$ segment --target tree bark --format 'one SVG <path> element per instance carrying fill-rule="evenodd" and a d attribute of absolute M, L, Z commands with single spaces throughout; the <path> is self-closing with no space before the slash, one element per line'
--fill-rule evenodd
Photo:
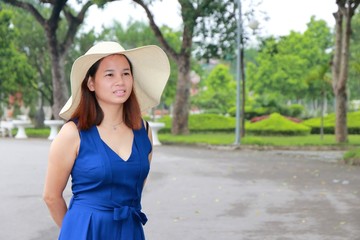
<path fill-rule="evenodd" d="M 337 143 L 344 143 L 348 142 L 347 115 L 347 87 L 348 70 L 349 54 L 351 31 L 351 20 L 357 7 L 358 7 L 360 0 L 337 0 L 338 10 L 334 15 L 336 23 L 335 30 L 336 28 L 335 50 L 332 64 L 333 82 L 333 87 L 336 103 L 335 111 L 336 111 L 335 135 Z"/>
<path fill-rule="evenodd" d="M 173 113 L 172 130 L 172 134 L 178 135 L 179 134 L 189 134 L 188 121 L 189 111 L 190 105 L 189 101 L 190 95 L 190 88 L 191 84 L 190 79 L 190 59 L 183 57 L 178 61 L 178 75 L 177 88 L 174 107 Z"/>
<path fill-rule="evenodd" d="M 53 115 L 52 113 L 52 115 L 54 119 L 60 119 L 59 115 L 60 111 L 66 102 L 69 96 L 69 90 L 65 78 L 64 63 L 65 65 L 64 57 L 65 53 L 52 53 L 51 56 L 52 67 L 51 71 L 52 75 L 53 97 L 54 101 L 52 108 Z M 54 46 L 50 46 L 49 45 L 50 49 L 56 48 L 56 46 L 52 45 Z"/>

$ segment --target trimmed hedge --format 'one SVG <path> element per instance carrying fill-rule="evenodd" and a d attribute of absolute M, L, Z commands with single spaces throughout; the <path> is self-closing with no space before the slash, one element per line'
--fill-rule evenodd
<path fill-rule="evenodd" d="M 235 128 L 236 120 L 235 118 L 216 114 L 194 114 L 189 116 L 189 130 L 192 132 L 233 132 Z M 171 132 L 172 120 L 171 116 L 165 116 L 157 120 L 161 122 L 165 123 L 165 127 L 158 132 L 162 133 L 167 133 Z"/>
<path fill-rule="evenodd" d="M 311 133 L 311 128 L 302 124 L 303 123 L 297 123 L 290 120 L 283 116 L 278 113 L 273 113 L 267 118 L 257 122 L 251 123 L 246 126 L 246 131 L 251 134 L 258 135 L 286 135 L 290 136 L 299 135 L 307 135 Z"/>
<path fill-rule="evenodd" d="M 351 134 L 360 134 L 360 111 L 358 112 L 349 112 L 347 115 L 347 121 L 348 133 Z M 335 132 L 335 125 L 336 119 L 335 112 L 324 117 L 324 124 L 323 129 L 325 134 L 334 134 Z M 318 118 L 314 118 L 303 121 L 302 123 L 307 126 L 311 127 L 311 133 L 314 134 L 318 134 L 320 133 L 321 125 L 321 119 L 319 116 Z"/>
<path fill-rule="evenodd" d="M 284 117 L 277 113 L 273 113 L 267 118 L 261 121 L 253 123 L 246 122 L 246 132 L 250 134 L 257 135 L 288 135 L 292 136 L 299 135 L 306 135 L 310 134 L 311 128 L 299 123 L 292 121 L 285 117 Z M 205 132 L 235 132 L 236 118 L 232 117 L 228 117 L 220 115 L 214 114 L 195 114 L 189 116 L 189 128 L 190 132 L 194 133 Z M 170 116 L 164 116 L 157 121 L 165 123 L 165 127 L 158 132 L 162 133 L 167 133 L 171 132 L 171 128 L 172 120 Z"/>
<path fill-rule="evenodd" d="M 277 113 L 272 113 L 268 119 L 253 123 L 246 122 L 246 132 L 250 134 L 259 135 L 307 135 L 308 133 L 315 134 L 320 134 L 320 118 L 314 118 L 302 121 L 301 123 L 296 123 Z M 199 132 L 231 132 L 235 131 L 236 118 L 232 117 L 228 117 L 216 114 L 195 114 L 193 115 L 189 115 L 189 130 L 194 133 Z M 348 134 L 360 134 L 360 111 L 358 112 L 349 112 L 347 116 L 348 130 Z M 329 114 L 324 119 L 324 134 L 334 134 L 335 122 L 335 114 Z M 171 132 L 172 120 L 170 116 L 164 116 L 157 121 L 165 123 L 165 127 L 160 130 L 160 133 L 167 133 Z"/>

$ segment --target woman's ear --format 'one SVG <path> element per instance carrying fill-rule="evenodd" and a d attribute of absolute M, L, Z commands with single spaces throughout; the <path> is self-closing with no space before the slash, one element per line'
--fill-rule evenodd
<path fill-rule="evenodd" d="M 95 91 L 93 78 L 91 77 L 89 77 L 87 83 L 87 85 L 90 91 Z"/>

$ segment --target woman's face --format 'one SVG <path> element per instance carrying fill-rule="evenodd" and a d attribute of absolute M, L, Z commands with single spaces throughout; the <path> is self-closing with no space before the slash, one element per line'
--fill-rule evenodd
<path fill-rule="evenodd" d="M 101 61 L 94 78 L 90 77 L 88 81 L 88 87 L 90 91 L 94 91 L 100 106 L 109 105 L 116 105 L 123 104 L 129 97 L 131 93 L 133 86 L 133 77 L 131 72 L 130 65 L 128 61 L 125 56 L 118 54 L 114 55 L 111 55 L 104 58 Z"/>

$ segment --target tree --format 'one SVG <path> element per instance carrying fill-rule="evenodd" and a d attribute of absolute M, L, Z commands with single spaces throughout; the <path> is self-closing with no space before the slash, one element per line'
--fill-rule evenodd
<path fill-rule="evenodd" d="M 355 14 L 352 20 L 352 29 L 351 42 L 350 51 L 351 53 L 349 63 L 349 71 L 348 88 L 350 95 L 348 98 L 350 100 L 359 100 L 360 98 L 360 60 L 359 62 L 360 56 L 360 14 L 358 10 L 356 15 Z"/>
<path fill-rule="evenodd" d="M 74 40 L 76 34 L 85 17 L 85 13 L 94 2 L 90 0 L 86 1 L 76 1 L 80 4 L 84 2 L 80 7 L 80 11 L 77 13 L 70 7 L 67 0 L 47 1 L 49 0 L 39 0 L 35 4 L 35 0 L 31 1 L 9 0 L 2 0 L 6 3 L 29 12 L 44 29 L 47 43 L 51 58 L 51 71 L 53 91 L 53 97 L 54 103 L 52 107 L 54 117 L 59 119 L 58 114 L 68 98 L 69 92 L 64 70 L 65 66 L 65 59 L 70 48 Z M 60 30 L 60 23 L 64 20 L 66 20 L 66 31 L 62 32 Z"/>
<path fill-rule="evenodd" d="M 348 141 L 347 122 L 347 85 L 349 62 L 349 57 L 350 39 L 352 31 L 351 26 L 351 21 L 356 9 L 360 5 L 360 0 L 337 0 L 336 3 L 339 9 L 333 14 L 335 19 L 335 45 L 334 54 L 332 62 L 332 74 L 333 79 L 332 84 L 335 97 L 336 105 L 335 109 L 336 113 L 335 135 L 337 143 L 344 143 Z"/>
<path fill-rule="evenodd" d="M 248 63 L 247 72 L 249 86 L 251 91 L 255 91 L 259 94 L 272 94 L 276 93 L 278 96 L 278 101 L 295 100 L 303 96 L 307 88 L 306 84 L 301 79 L 302 74 L 303 76 L 306 63 L 306 59 L 300 57 L 295 49 L 301 49 L 301 34 L 292 32 L 289 36 L 283 37 L 278 40 L 271 38 L 265 40 L 256 59 L 256 64 L 252 63 Z"/>
<path fill-rule="evenodd" d="M 303 34 L 295 32 L 291 32 L 288 36 L 284 36 L 278 39 L 271 37 L 263 41 L 255 63 L 251 62 L 247 63 L 247 73 L 250 90 L 265 97 L 266 95 L 273 99 L 273 95 L 276 94 L 276 99 L 280 102 L 298 102 L 301 100 L 311 100 L 315 97 L 319 99 L 320 86 L 316 85 L 314 81 L 308 81 L 309 77 L 314 78 L 314 72 L 322 71 L 324 65 L 329 65 L 329 53 L 326 52 L 332 45 L 332 35 L 329 28 L 323 20 L 316 20 L 313 17 L 308 24 L 308 28 Z M 321 75 L 318 72 L 316 76 Z"/>
<path fill-rule="evenodd" d="M 23 99 L 26 104 L 34 100 L 34 94 L 28 90 L 32 86 L 28 83 L 35 79 L 35 71 L 30 65 L 25 54 L 19 51 L 16 40 L 19 34 L 13 26 L 12 19 L 14 17 L 14 13 L 11 10 L 1 9 L 0 12 L 0 82 L 0 100 L 3 101 L 5 100 L 3 99 L 18 92 L 25 93 L 27 94 L 23 94 Z"/>
<path fill-rule="evenodd" d="M 31 90 L 39 101 L 34 101 L 30 107 L 35 110 L 35 127 L 43 127 L 44 125 L 45 115 L 44 106 L 52 106 L 53 104 L 51 74 L 51 65 L 50 56 L 44 36 L 44 29 L 40 26 L 38 22 L 35 22 L 31 14 L 18 8 L 12 8 L 14 12 L 14 16 L 13 20 L 14 28 L 18 29 L 19 35 L 16 39 L 17 45 L 21 51 L 25 54 L 30 64 L 36 73 L 36 78 L 32 79 L 28 79 L 29 89 L 28 87 L 26 97 Z"/>
<path fill-rule="evenodd" d="M 233 77 L 229 71 L 229 67 L 223 64 L 217 64 L 212 70 L 209 75 L 205 80 L 205 84 L 199 92 L 200 93 L 193 98 L 194 104 L 205 110 L 216 110 L 218 113 L 225 114 L 229 112 L 229 109 L 235 106 L 236 92 L 236 83 Z"/>

